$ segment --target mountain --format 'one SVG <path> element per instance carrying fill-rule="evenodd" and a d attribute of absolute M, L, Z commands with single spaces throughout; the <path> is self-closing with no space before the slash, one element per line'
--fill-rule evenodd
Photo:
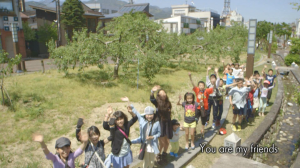
<path fill-rule="evenodd" d="M 172 10 L 171 8 L 161 8 L 157 6 L 151 6 L 151 2 L 150 5 L 150 13 L 153 14 L 155 19 L 159 19 L 168 18 L 171 16 Z M 117 9 L 119 9 L 123 6 L 129 3 L 124 1 L 118 0 L 84 0 L 83 3 L 88 2 L 99 2 L 104 6 L 113 7 Z M 51 2 L 54 0 L 41 0 L 37 2 L 38 1 L 25 0 L 26 11 L 27 10 L 29 11 L 34 10 L 28 6 L 31 5 L 35 5 L 42 6 L 55 7 L 55 2 Z M 60 3 L 63 4 L 64 0 L 61 0 Z"/>

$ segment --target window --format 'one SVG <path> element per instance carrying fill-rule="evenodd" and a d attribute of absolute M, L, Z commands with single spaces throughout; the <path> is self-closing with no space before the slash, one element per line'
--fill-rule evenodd
<path fill-rule="evenodd" d="M 109 9 L 102 9 L 102 13 L 105 14 L 109 14 Z"/>
<path fill-rule="evenodd" d="M 189 23 L 184 23 L 183 26 L 185 28 L 189 28 Z"/>
<path fill-rule="evenodd" d="M 187 23 L 187 22 L 186 18 L 182 18 L 182 23 Z"/>
<path fill-rule="evenodd" d="M 119 11 L 115 10 L 112 10 L 111 13 L 117 13 Z"/>
<path fill-rule="evenodd" d="M 96 32 L 96 20 L 94 19 L 87 19 L 88 25 L 88 31 L 91 32 L 89 31 L 93 32 Z"/>
<path fill-rule="evenodd" d="M 196 24 L 196 19 L 190 19 L 190 23 L 192 24 Z"/>
<path fill-rule="evenodd" d="M 174 10 L 174 16 L 176 16 L 185 15 L 185 10 Z"/>
<path fill-rule="evenodd" d="M 197 29 L 190 29 L 190 33 L 194 33 L 196 30 Z"/>

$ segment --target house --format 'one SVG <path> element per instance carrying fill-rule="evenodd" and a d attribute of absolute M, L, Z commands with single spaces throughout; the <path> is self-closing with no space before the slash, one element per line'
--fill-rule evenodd
<path fill-rule="evenodd" d="M 149 18 L 152 18 L 153 16 L 149 11 L 149 3 L 143 3 L 139 4 L 129 4 L 125 5 L 116 13 L 109 14 L 107 15 L 103 15 L 105 16 L 98 19 L 102 22 L 102 24 L 101 28 L 104 28 L 106 23 L 110 22 L 114 18 L 122 16 L 124 13 L 128 13 L 132 11 L 135 12 L 142 12 L 146 14 Z"/>
<path fill-rule="evenodd" d="M 17 28 L 18 42 L 16 42 L 18 48 L 17 48 L 19 52 L 22 56 L 22 58 L 26 58 L 26 51 L 24 33 L 22 28 L 22 24 L 21 15 L 19 9 L 19 1 L 15 0 L 4 0 L 0 1 L 0 52 L 2 49 L 9 53 L 8 57 L 12 58 L 15 57 L 14 47 L 13 38 L 12 40 L 11 24 L 13 23 L 17 25 Z"/>
<path fill-rule="evenodd" d="M 106 15 L 116 13 L 118 12 L 119 8 L 112 6 L 105 5 L 100 3 L 101 2 L 84 2 L 84 4 L 94 11 L 100 12 L 104 15 Z"/>
<path fill-rule="evenodd" d="M 196 9 L 196 7 L 191 5 L 183 4 L 185 5 L 175 5 L 171 6 L 172 8 L 172 12 L 171 19 L 172 17 L 183 16 L 187 16 L 192 17 L 197 19 L 202 20 L 204 28 L 209 32 L 211 30 L 219 24 L 220 20 L 220 13 L 219 15 L 216 11 L 209 9 L 205 9 L 199 10 L 201 9 Z"/>
<path fill-rule="evenodd" d="M 46 23 L 51 24 L 57 20 L 56 15 L 56 9 L 54 8 L 42 6 L 38 6 L 28 5 L 32 8 L 36 10 L 36 14 L 37 30 L 38 28 Z M 85 11 L 84 15 L 83 15 L 86 20 L 86 26 L 89 32 L 96 32 L 96 28 L 98 24 L 98 18 L 103 16 L 101 12 L 94 11 L 87 6 L 83 3 L 81 2 L 84 11 Z M 61 24 L 61 44 L 64 45 L 67 43 L 65 36 L 66 33 L 64 24 Z M 40 54 L 47 54 L 47 48 L 45 44 L 41 44 L 40 42 Z M 65 14 L 61 12 L 61 16 Z"/>
<path fill-rule="evenodd" d="M 221 20 L 221 26 L 231 27 L 232 25 L 231 26 L 232 21 L 241 24 L 239 25 L 243 25 L 244 23 L 244 17 L 240 14 L 236 12 L 238 11 L 230 11 L 230 13 L 226 16 L 224 16 Z"/>
<path fill-rule="evenodd" d="M 28 22 L 29 26 L 33 29 L 37 29 L 37 22 L 36 15 L 36 11 L 28 11 L 24 12 L 20 12 L 21 18 L 23 23 L 24 22 Z"/>
<path fill-rule="evenodd" d="M 182 15 L 178 15 L 180 16 L 177 16 L 165 19 L 156 20 L 155 22 L 160 23 L 162 23 L 164 28 L 166 29 L 168 33 L 175 33 L 182 34 L 180 33 L 190 34 L 196 31 L 197 29 L 200 30 L 204 28 L 205 19 L 200 19 L 193 17 Z"/>

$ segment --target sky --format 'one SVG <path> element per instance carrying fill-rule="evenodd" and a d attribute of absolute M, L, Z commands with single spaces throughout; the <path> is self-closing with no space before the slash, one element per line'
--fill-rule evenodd
<path fill-rule="evenodd" d="M 292 2 L 296 2 L 300 3 L 300 0 L 231 0 L 230 4 L 231 10 L 235 10 L 243 16 L 245 21 L 247 21 L 250 19 L 256 19 L 259 21 L 265 20 L 271 22 L 277 22 L 275 23 L 282 22 L 291 23 L 296 21 L 296 19 L 300 19 L 300 11 L 295 10 L 292 5 L 289 4 Z M 224 0 L 193 0 L 195 5 L 199 9 L 205 9 L 209 8 L 214 10 L 221 14 L 224 6 Z M 187 0 L 135 0 L 135 3 L 150 3 L 150 5 L 161 7 L 161 8 L 166 7 L 171 7 L 172 5 L 176 5 L 185 4 Z M 188 0 L 187 3 L 191 5 L 192 0 Z M 40 0 L 33 0 L 38 1 Z M 123 0 L 126 1 L 128 0 Z"/>

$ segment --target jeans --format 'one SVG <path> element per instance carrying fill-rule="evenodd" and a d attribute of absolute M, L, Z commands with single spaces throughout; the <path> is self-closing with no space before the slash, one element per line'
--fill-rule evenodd
<path fill-rule="evenodd" d="M 222 116 L 223 110 L 223 100 L 219 100 L 218 103 L 217 109 L 218 111 L 217 120 L 219 120 L 219 122 Z M 222 101 L 221 103 L 219 102 Z"/>
<path fill-rule="evenodd" d="M 211 110 L 211 106 L 213 106 L 213 121 L 214 123 L 217 119 L 217 115 L 218 111 L 217 106 L 218 108 L 218 102 L 217 100 L 209 99 L 208 102 L 207 120 L 205 121 L 209 121 L 210 117 Z"/>

